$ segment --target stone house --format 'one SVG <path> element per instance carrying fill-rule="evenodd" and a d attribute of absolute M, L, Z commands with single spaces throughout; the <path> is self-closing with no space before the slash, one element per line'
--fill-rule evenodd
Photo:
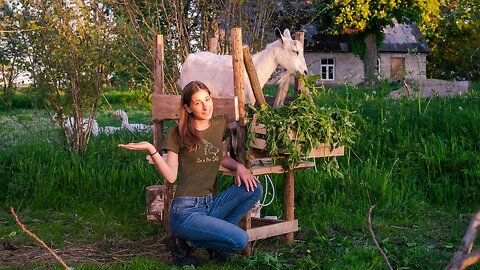
<path fill-rule="evenodd" d="M 352 36 L 347 34 L 343 35 L 329 35 L 317 33 L 313 25 L 304 26 L 305 30 L 305 58 L 309 71 L 309 75 L 320 75 L 323 83 L 328 85 L 357 84 L 363 81 L 364 75 L 364 68 L 362 60 L 352 52 Z M 383 44 L 379 47 L 378 72 L 380 79 L 384 79 L 399 80 L 404 78 L 410 80 L 426 79 L 426 55 L 430 50 L 416 24 L 400 24 L 395 21 L 394 26 L 384 28 L 384 39 Z"/>

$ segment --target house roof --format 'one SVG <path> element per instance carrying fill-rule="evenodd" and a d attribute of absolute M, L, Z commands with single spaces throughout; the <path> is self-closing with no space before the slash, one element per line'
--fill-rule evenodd
<path fill-rule="evenodd" d="M 428 53 L 430 49 L 416 24 L 399 24 L 396 20 L 394 26 L 385 28 L 384 31 L 384 40 L 382 45 L 379 50 L 382 52 L 411 52 Z"/>
<path fill-rule="evenodd" d="M 415 24 L 400 24 L 394 19 L 394 25 L 386 27 L 384 30 L 384 40 L 379 49 L 380 52 L 399 52 L 406 53 L 410 52 L 427 53 L 431 50 L 426 43 L 417 25 Z M 319 33 L 314 25 L 304 25 L 303 28 L 305 31 L 305 51 L 310 52 L 352 52 L 351 48 L 353 35 L 349 34 L 332 35 Z"/>

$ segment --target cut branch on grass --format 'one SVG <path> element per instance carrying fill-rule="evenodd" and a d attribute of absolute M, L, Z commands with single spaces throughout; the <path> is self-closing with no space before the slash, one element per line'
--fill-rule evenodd
<path fill-rule="evenodd" d="M 369 210 L 368 215 L 368 224 L 370 233 L 377 249 L 381 254 L 383 256 L 384 260 L 387 265 L 388 269 L 393 270 L 393 269 L 386 255 L 382 249 L 381 248 L 376 239 L 375 234 L 372 228 L 371 214 L 374 207 L 375 209 L 376 205 L 372 205 Z"/>
<path fill-rule="evenodd" d="M 62 258 L 58 255 L 49 247 L 37 236 L 26 228 L 20 221 L 15 211 L 11 206 L 10 211 L 14 217 L 16 222 L 26 234 L 27 234 L 38 242 L 39 242 L 41 246 L 48 250 L 53 256 L 66 270 L 70 270 L 74 268 L 67 267 L 69 266 L 62 260 Z"/>
<path fill-rule="evenodd" d="M 477 230 L 480 224 L 480 208 L 474 217 L 473 215 L 466 232 L 459 247 L 449 263 L 444 270 L 451 270 L 464 269 L 480 261 L 480 249 L 471 252 L 478 231 Z"/>

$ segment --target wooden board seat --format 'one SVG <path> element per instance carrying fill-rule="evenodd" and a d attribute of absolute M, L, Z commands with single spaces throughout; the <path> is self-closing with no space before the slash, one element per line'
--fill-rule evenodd
<path fill-rule="evenodd" d="M 181 95 L 172 95 L 160 94 L 154 93 L 152 97 L 152 122 L 158 122 L 166 120 L 178 120 L 180 116 L 181 102 Z M 213 98 L 213 112 L 215 116 L 221 116 L 225 118 L 227 122 L 231 122 L 238 121 L 239 119 L 238 101 L 237 97 L 232 97 L 228 98 Z"/>

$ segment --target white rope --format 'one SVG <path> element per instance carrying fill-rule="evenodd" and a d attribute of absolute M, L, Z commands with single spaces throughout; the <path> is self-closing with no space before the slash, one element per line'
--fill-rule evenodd
<path fill-rule="evenodd" d="M 263 199 L 260 204 L 261 207 L 267 206 L 271 204 L 273 201 L 275 197 L 275 188 L 272 180 L 270 176 L 267 174 L 268 175 L 264 175 L 265 183 L 264 188 L 264 192 Z M 269 187 L 270 185 L 272 190 L 271 194 L 271 198 L 269 202 L 268 203 L 264 203 L 267 201 Z M 257 178 L 258 179 L 260 176 Z"/>

